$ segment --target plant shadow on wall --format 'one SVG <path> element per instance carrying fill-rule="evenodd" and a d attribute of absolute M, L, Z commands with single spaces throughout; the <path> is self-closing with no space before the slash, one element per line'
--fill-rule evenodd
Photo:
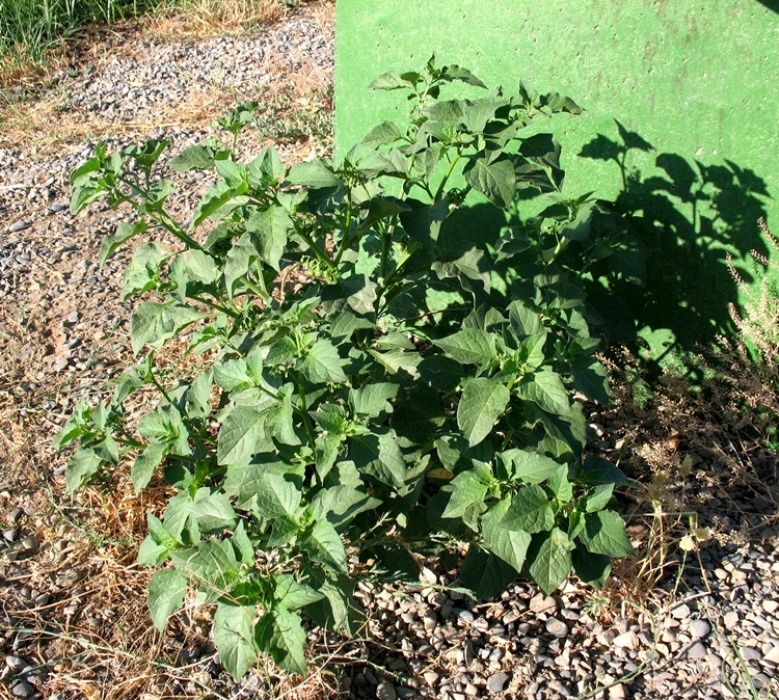
<path fill-rule="evenodd" d="M 738 271 L 747 284 L 754 282 L 748 260 L 750 251 L 767 254 L 766 242 L 760 237 L 757 221 L 766 216 L 764 202 L 769 196 L 765 182 L 755 173 L 727 159 L 723 164 L 707 165 L 674 153 L 658 153 L 655 158 L 657 173 L 648 176 L 626 165 L 631 152 L 655 153 L 654 147 L 640 135 L 627 129 L 617 120 L 617 138 L 613 139 L 601 134 L 585 145 L 579 155 L 584 158 L 615 163 L 621 173 L 622 189 L 613 204 L 615 212 L 629 220 L 646 253 L 647 283 L 641 290 L 625 284 L 616 293 L 626 303 L 643 337 L 652 337 L 651 361 L 665 366 L 674 354 L 691 352 L 697 347 L 711 347 L 718 335 L 734 331 L 727 304 L 737 302 L 737 285 L 729 270 L 728 253 L 734 255 Z"/>

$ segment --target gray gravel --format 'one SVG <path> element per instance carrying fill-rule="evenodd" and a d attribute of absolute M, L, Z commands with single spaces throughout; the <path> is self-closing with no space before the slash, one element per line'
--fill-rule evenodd
<path fill-rule="evenodd" d="M 366 639 L 352 643 L 352 661 L 339 663 L 343 698 L 434 698 L 456 700 L 482 696 L 512 698 L 736 698 L 777 691 L 779 660 L 779 561 L 774 509 L 755 506 L 749 491 L 729 493 L 727 502 L 704 488 L 687 496 L 693 504 L 700 496 L 699 525 L 712 527 L 718 536 L 702 544 L 699 553 L 668 553 L 684 563 L 671 567 L 656 588 L 655 605 L 615 583 L 604 596 L 572 581 L 551 597 L 520 581 L 494 601 L 472 601 L 452 588 L 458 581 L 429 561 L 421 584 L 378 588 L 361 583 L 359 595 L 371 615 Z M 56 154 L 44 157 L 0 146 L 0 305 L 32 339 L 0 375 L 0 386 L 18 403 L 21 416 L 46 413 L 50 427 L 62 421 L 84 388 L 101 383 L 129 361 L 126 328 L 129 306 L 118 301 L 123 254 L 100 270 L 94 259 L 102 237 L 112 230 L 121 215 L 103 210 L 75 219 L 67 209 L 69 172 L 94 150 L 94 144 L 64 144 Z M 256 37 L 169 45 L 128 40 L 127 50 L 86 75 L 59 78 L 73 108 L 127 121 L 148 117 L 163 106 L 181 102 L 195 87 L 214 83 L 261 86 L 275 79 L 272 67 L 282 60 L 294 71 L 303 58 L 331 74 L 334 46 L 319 24 L 304 13 Z M 86 613 L 88 566 L 66 560 L 66 542 L 41 542 L 35 534 L 34 513 L 21 492 L 0 485 L 3 526 L 0 542 L 0 579 L 19 582 L 1 591 L 4 663 L 0 677 L 13 698 L 43 698 L 52 670 L 40 664 L 33 638 L 14 630 L 14 609 L 60 605 L 67 621 Z M 192 646 L 182 630 L 180 659 L 208 677 L 214 690 L 233 698 L 262 697 L 266 676 L 257 670 L 235 684 L 218 667 L 212 645 Z M 615 455 L 624 442 L 611 432 L 613 415 L 592 416 L 600 452 Z M 161 131 L 176 151 L 204 137 L 202 131 L 181 128 Z M 49 565 L 48 588 L 25 585 L 25 575 L 34 562 Z M 68 376 L 70 389 L 50 397 L 45 387 Z M 40 466 L 62 480 L 63 456 Z M 108 611 L 92 611 L 95 628 L 113 623 Z M 112 141 L 114 147 L 140 140 L 131 133 Z M 311 645 L 333 640 L 312 629 Z M 191 179 L 187 197 L 205 185 Z M 201 689 L 183 684 L 180 692 L 197 695 Z M 0 332 L 0 353 L 8 339 Z"/>

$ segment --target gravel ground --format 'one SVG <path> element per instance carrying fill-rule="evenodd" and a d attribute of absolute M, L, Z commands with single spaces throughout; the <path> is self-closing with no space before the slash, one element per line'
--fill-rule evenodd
<path fill-rule="evenodd" d="M 63 642 L 89 633 L 93 650 L 110 645 L 122 617 L 143 610 L 144 573 L 133 570 L 133 547 L 143 535 L 142 509 L 121 508 L 134 498 L 125 480 L 102 506 L 122 536 L 107 544 L 75 526 L 86 500 L 60 507 L 65 456 L 53 454 L 46 445 L 85 389 L 99 385 L 128 363 L 127 305 L 119 301 L 120 276 L 127 258 L 120 255 L 100 270 L 94 260 L 101 240 L 121 216 L 106 210 L 75 219 L 68 211 L 68 174 L 93 151 L 94 143 L 63 142 L 43 156 L 33 147 L 7 148 L 0 142 L 0 403 L 6 435 L 0 435 L 0 624 L 2 652 L 0 695 L 17 698 L 179 697 L 282 698 L 269 684 L 287 688 L 285 697 L 414 698 L 453 700 L 485 696 L 501 698 L 718 698 L 767 697 L 779 689 L 779 558 L 777 554 L 776 461 L 772 454 L 735 455 L 754 478 L 724 481 L 726 466 L 709 451 L 669 435 L 660 421 L 627 408 L 591 415 L 595 451 L 621 458 L 624 468 L 646 483 L 649 503 L 626 499 L 634 539 L 647 558 L 620 565 L 606 590 L 598 593 L 572 582 L 549 598 L 521 581 L 493 601 L 472 601 L 452 588 L 457 579 L 431 562 L 418 586 L 359 589 L 371 621 L 359 640 L 345 643 L 312 629 L 311 644 L 320 659 L 329 656 L 334 675 L 309 683 L 291 682 L 265 667 L 234 683 L 222 670 L 196 613 L 155 647 L 179 672 L 165 670 L 166 688 L 154 690 L 153 679 L 122 691 L 121 662 L 77 670 Z M 122 37 L 113 56 L 72 75 L 57 75 L 57 94 L 67 96 L 61 119 L 89 119 L 91 114 L 124 127 L 110 145 L 134 143 L 149 135 L 131 126 L 174 111 L 196 89 L 236 86 L 247 94 L 280 80 L 279 65 L 287 74 L 320 75 L 325 88 L 332 75 L 332 26 L 306 9 L 254 37 L 167 44 L 134 35 Z M 205 136 L 205 132 L 182 121 L 157 132 L 172 141 L 173 153 Z M 183 181 L 182 208 L 207 185 L 193 177 Z M 117 581 L 110 579 L 98 551 L 127 567 Z M 321 149 L 317 143 L 300 139 L 287 147 L 287 155 Z M 661 468 L 674 477 L 662 485 Z M 99 602 L 110 592 L 110 605 Z"/>

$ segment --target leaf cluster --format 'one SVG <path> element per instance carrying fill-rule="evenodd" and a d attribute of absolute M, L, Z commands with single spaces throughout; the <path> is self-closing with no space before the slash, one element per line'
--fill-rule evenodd
<path fill-rule="evenodd" d="M 217 136 L 185 150 L 168 164 L 177 171 L 205 170 L 214 180 L 188 222 L 177 222 L 165 207 L 175 185 L 158 173 L 164 140 L 110 154 L 103 147 L 73 174 L 72 210 L 77 213 L 96 201 L 132 207 L 133 218 L 102 243 L 101 263 L 136 235 L 145 237 L 124 272 L 123 297 L 139 300 L 131 319 L 132 347 L 139 364 L 115 381 L 113 400 L 101 407 L 80 406 L 57 437 L 57 447 L 80 442 L 66 470 L 70 491 L 130 454 L 134 486 L 141 491 L 159 473 L 174 491 L 161 518 L 148 514 L 149 534 L 139 553 L 140 564 L 159 567 L 149 587 L 149 608 L 160 630 L 192 587 L 204 602 L 215 603 L 214 639 L 224 664 L 235 677 L 242 675 L 263 650 L 288 670 L 305 673 L 303 616 L 348 634 L 359 619 L 353 594 L 355 575 L 415 578 L 419 557 L 470 544 L 461 568 L 461 581 L 478 596 L 494 596 L 520 572 L 551 593 L 571 573 L 599 585 L 609 573 L 611 558 L 633 554 L 612 493 L 626 479 L 613 464 L 585 455 L 586 423 L 580 397 L 607 404 L 609 385 L 596 353 L 605 325 L 594 298 L 608 293 L 610 281 L 634 275 L 639 266 L 629 239 L 602 201 L 563 197 L 559 142 L 529 126 L 535 119 L 582 111 L 572 100 L 555 94 L 539 95 L 523 85 L 509 98 L 499 91 L 469 99 L 440 99 L 441 88 L 454 81 L 482 91 L 486 88 L 471 72 L 457 66 L 438 67 L 432 59 L 422 72 L 381 75 L 372 87 L 407 92 L 411 107 L 406 124 L 380 123 L 338 164 L 319 159 L 285 167 L 271 148 L 245 164 L 235 159 L 235 142 L 257 105 L 244 103 L 218 124 L 231 135 L 227 147 Z M 163 382 L 155 372 L 154 351 L 183 333 L 191 353 L 212 350 L 213 361 L 195 379 Z M 156 386 L 160 401 L 132 426 L 127 424 L 123 404 L 144 385 Z M 520 201 L 541 197 L 540 216 L 522 217 Z"/>

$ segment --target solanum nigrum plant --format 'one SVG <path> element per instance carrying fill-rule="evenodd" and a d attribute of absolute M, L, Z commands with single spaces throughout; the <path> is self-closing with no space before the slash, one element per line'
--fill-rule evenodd
<path fill-rule="evenodd" d="M 466 551 L 460 570 L 461 583 L 480 597 L 495 595 L 519 574 L 531 577 L 548 594 L 573 573 L 596 585 L 609 574 L 611 558 L 633 554 L 612 492 L 627 480 L 611 462 L 585 455 L 586 425 L 581 398 L 608 403 L 607 375 L 596 356 L 603 318 L 589 294 L 634 271 L 637 255 L 604 204 L 587 196 L 565 198 L 558 141 L 529 124 L 561 112 L 576 115 L 582 110 L 560 94 L 539 95 L 520 84 L 518 94 L 490 93 L 472 73 L 457 66 L 437 67 L 432 58 L 423 71 L 382 75 L 372 87 L 407 92 L 411 107 L 406 123 L 382 122 L 338 164 L 319 159 L 284 167 L 275 151 L 266 148 L 247 164 L 236 160 L 236 140 L 257 105 L 243 104 L 218 124 L 231 135 L 226 146 L 218 136 L 185 150 L 168 164 L 175 170 L 212 172 L 216 180 L 185 224 L 165 207 L 175 184 L 157 174 L 165 140 L 108 154 L 105 146 L 73 173 L 72 210 L 77 213 L 98 200 L 134 212 L 102 245 L 101 262 L 135 236 L 144 236 L 124 274 L 123 298 L 141 298 L 131 318 L 131 339 L 138 364 L 115 381 L 113 399 L 104 406 L 81 405 L 55 440 L 58 447 L 80 442 L 65 472 L 71 492 L 102 470 L 132 456 L 132 481 L 138 490 L 161 477 L 173 490 L 162 517 L 148 516 L 149 535 L 139 551 L 139 563 L 159 568 L 151 580 L 148 601 L 154 622 L 161 630 L 191 588 L 215 608 L 213 635 L 223 663 L 236 678 L 265 650 L 284 668 L 305 672 L 303 616 L 348 634 L 354 622 L 356 576 L 412 577 L 423 556 Z M 155 368 L 154 351 L 183 334 L 191 352 L 208 352 L 203 371 L 195 377 L 163 378 Z M 124 405 L 134 391 L 152 385 L 160 400 L 138 420 L 128 421 Z M 450 82 L 480 94 L 468 99 L 440 99 Z M 525 217 L 519 204 L 534 196 L 539 216 Z"/>

